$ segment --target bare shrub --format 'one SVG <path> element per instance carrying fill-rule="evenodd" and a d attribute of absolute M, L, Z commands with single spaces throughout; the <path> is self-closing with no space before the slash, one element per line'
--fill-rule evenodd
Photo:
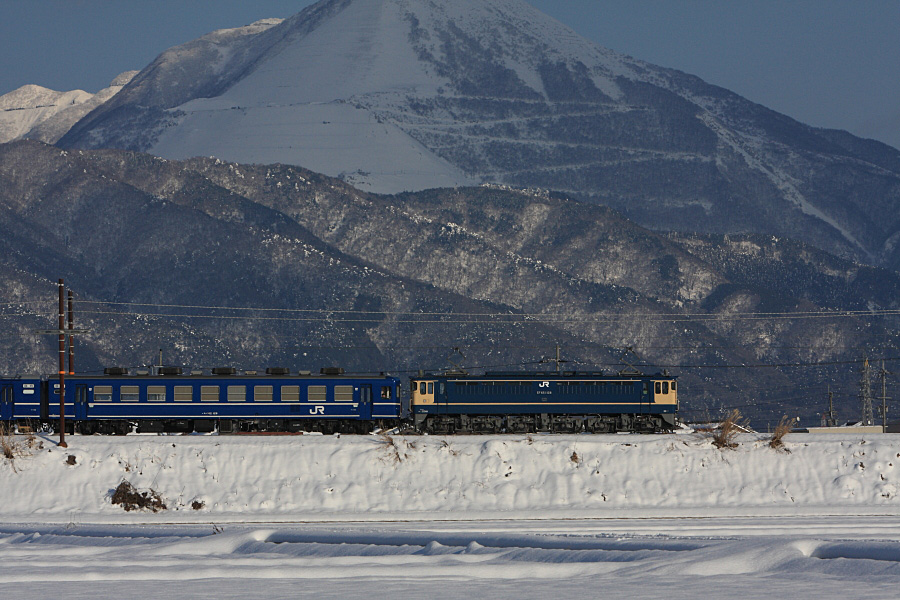
<path fill-rule="evenodd" d="M 191 508 L 194 510 L 201 510 L 206 507 L 205 506 L 205 502 L 200 500 L 193 500 L 191 504 Z"/>
<path fill-rule="evenodd" d="M 790 452 L 784 445 L 783 439 L 792 429 L 794 420 L 785 415 L 781 419 L 774 431 L 769 441 L 769 446 L 774 449 L 786 452 Z"/>
<path fill-rule="evenodd" d="M 157 491 L 150 489 L 146 491 L 140 492 L 128 480 L 123 480 L 114 491 L 111 499 L 111 503 L 117 505 L 121 505 L 126 512 L 137 510 L 149 510 L 154 513 L 167 509 L 166 505 Z"/>
<path fill-rule="evenodd" d="M 724 420 L 720 422 L 718 426 L 711 431 L 712 441 L 713 445 L 720 449 L 735 449 L 738 445 L 735 439 L 738 433 L 746 430 L 748 421 L 742 417 L 739 410 L 733 409 Z"/>
<path fill-rule="evenodd" d="M 14 472 L 18 472 L 14 461 L 19 458 L 23 458 L 31 455 L 31 448 L 27 445 L 27 441 L 24 442 L 13 435 L 11 431 L 6 426 L 0 425 L 0 453 L 9 463 Z"/>
<path fill-rule="evenodd" d="M 574 464 L 579 465 L 582 461 L 581 457 L 577 454 L 577 452 L 573 450 L 573 452 L 570 457 L 571 462 L 576 463 Z"/>
<path fill-rule="evenodd" d="M 394 437 L 386 434 L 378 435 L 378 443 L 386 453 L 389 461 L 395 463 L 401 463 L 406 456 L 405 452 L 402 452 L 398 442 L 396 441 Z"/>

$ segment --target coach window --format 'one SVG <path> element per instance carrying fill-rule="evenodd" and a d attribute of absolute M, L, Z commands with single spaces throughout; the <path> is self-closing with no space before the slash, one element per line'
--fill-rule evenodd
<path fill-rule="evenodd" d="M 112 402 L 112 386 L 94 386 L 94 402 Z"/>
<path fill-rule="evenodd" d="M 300 402 L 299 386 L 291 385 L 289 386 L 281 386 L 281 402 Z"/>
<path fill-rule="evenodd" d="M 392 396 L 391 391 L 391 387 L 387 386 L 382 386 L 381 389 L 381 399 L 391 399 Z M 424 386 L 424 382 L 422 385 Z"/>
<path fill-rule="evenodd" d="M 174 400 L 177 402 L 191 402 L 193 399 L 193 390 L 192 386 L 174 386 Z"/>
<path fill-rule="evenodd" d="M 166 402 L 166 390 L 165 386 L 148 386 L 147 391 L 147 398 L 149 402 Z"/>
<path fill-rule="evenodd" d="M 327 389 L 325 385 L 321 386 L 308 386 L 308 401 L 310 402 L 323 403 L 327 401 Z"/>
<path fill-rule="evenodd" d="M 219 397 L 220 391 L 219 386 L 201 386 L 201 401 L 208 402 L 219 402 Z"/>
<path fill-rule="evenodd" d="M 139 386 L 121 386 L 120 391 L 120 401 L 125 402 L 139 402 Z"/>
<path fill-rule="evenodd" d="M 334 397 L 335 401 L 340 402 L 353 402 L 353 385 L 347 385 L 345 386 L 341 385 L 336 385 L 334 388 Z"/>
<path fill-rule="evenodd" d="M 240 385 L 232 385 L 227 387 L 227 402 L 242 402 L 246 401 L 246 386 Z"/>
<path fill-rule="evenodd" d="M 254 387 L 254 401 L 259 402 L 271 402 L 273 398 L 273 386 L 267 385 L 260 385 Z"/>

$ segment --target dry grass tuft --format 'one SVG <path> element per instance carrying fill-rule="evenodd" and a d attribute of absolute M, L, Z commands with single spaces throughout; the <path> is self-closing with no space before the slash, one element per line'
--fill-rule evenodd
<path fill-rule="evenodd" d="M 454 450 L 446 440 L 442 440 L 441 444 L 441 448 L 443 449 L 447 449 L 448 452 L 453 456 L 458 456 L 460 451 Z"/>
<path fill-rule="evenodd" d="M 32 449 L 37 445 L 27 437 L 23 440 L 15 436 L 10 429 L 0 424 L 0 453 L 9 463 L 14 472 L 18 472 L 16 467 L 15 460 L 19 458 L 24 458 L 32 455 Z"/>
<path fill-rule="evenodd" d="M 571 462 L 579 466 L 582 461 L 581 457 L 577 454 L 577 452 L 573 450 L 573 452 L 570 457 Z"/>
<path fill-rule="evenodd" d="M 720 449 L 735 449 L 738 445 L 735 439 L 738 434 L 746 429 L 748 421 L 741 416 L 739 410 L 733 409 L 728 415 L 711 433 L 713 445 Z"/>
<path fill-rule="evenodd" d="M 167 510 L 167 506 L 162 499 L 159 493 L 152 489 L 140 493 L 129 481 L 123 480 L 114 491 L 111 500 L 112 504 L 121 505 L 125 511 L 129 512 L 134 510 L 145 509 L 155 513 L 161 510 Z"/>
<path fill-rule="evenodd" d="M 383 448 L 387 455 L 389 461 L 396 464 L 402 462 L 406 457 L 406 453 L 402 450 L 398 441 L 393 436 L 384 434 L 378 436 L 378 443 Z"/>
<path fill-rule="evenodd" d="M 794 422 L 795 421 L 787 416 L 783 416 L 772 435 L 769 441 L 769 446 L 774 449 L 789 453 L 790 451 L 784 445 L 783 439 L 792 429 Z"/>

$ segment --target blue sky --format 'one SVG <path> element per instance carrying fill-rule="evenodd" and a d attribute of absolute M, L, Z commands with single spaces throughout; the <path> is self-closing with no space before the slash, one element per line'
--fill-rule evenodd
<path fill-rule="evenodd" d="M 900 4 L 895 0 L 532 0 L 535 6 L 602 45 L 656 64 L 686 71 L 812 125 L 840 128 L 900 146 Z M 239 26 L 269 16 L 290 16 L 313 2 L 305 0 L 0 0 L 0 95 L 29 82 L 60 90 L 79 88 L 96 92 L 122 71 L 142 68 L 163 50 L 219 28 Z"/>

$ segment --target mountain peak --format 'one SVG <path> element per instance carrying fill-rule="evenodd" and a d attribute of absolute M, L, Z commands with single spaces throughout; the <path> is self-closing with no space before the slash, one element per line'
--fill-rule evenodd
<path fill-rule="evenodd" d="M 715 232 L 752 232 L 801 237 L 839 255 L 885 264 L 900 263 L 899 225 L 881 218 L 900 207 L 900 154 L 887 147 L 809 127 L 686 74 L 645 63 L 600 47 L 521 0 L 324 0 L 287 19 L 215 32 L 164 52 L 115 97 L 81 121 L 59 142 L 66 147 L 118 147 L 176 159 L 210 155 L 237 162 L 294 164 L 343 179 L 368 191 L 390 192 L 491 182 L 558 190 L 581 200 L 611 205 L 647 227 Z"/>

